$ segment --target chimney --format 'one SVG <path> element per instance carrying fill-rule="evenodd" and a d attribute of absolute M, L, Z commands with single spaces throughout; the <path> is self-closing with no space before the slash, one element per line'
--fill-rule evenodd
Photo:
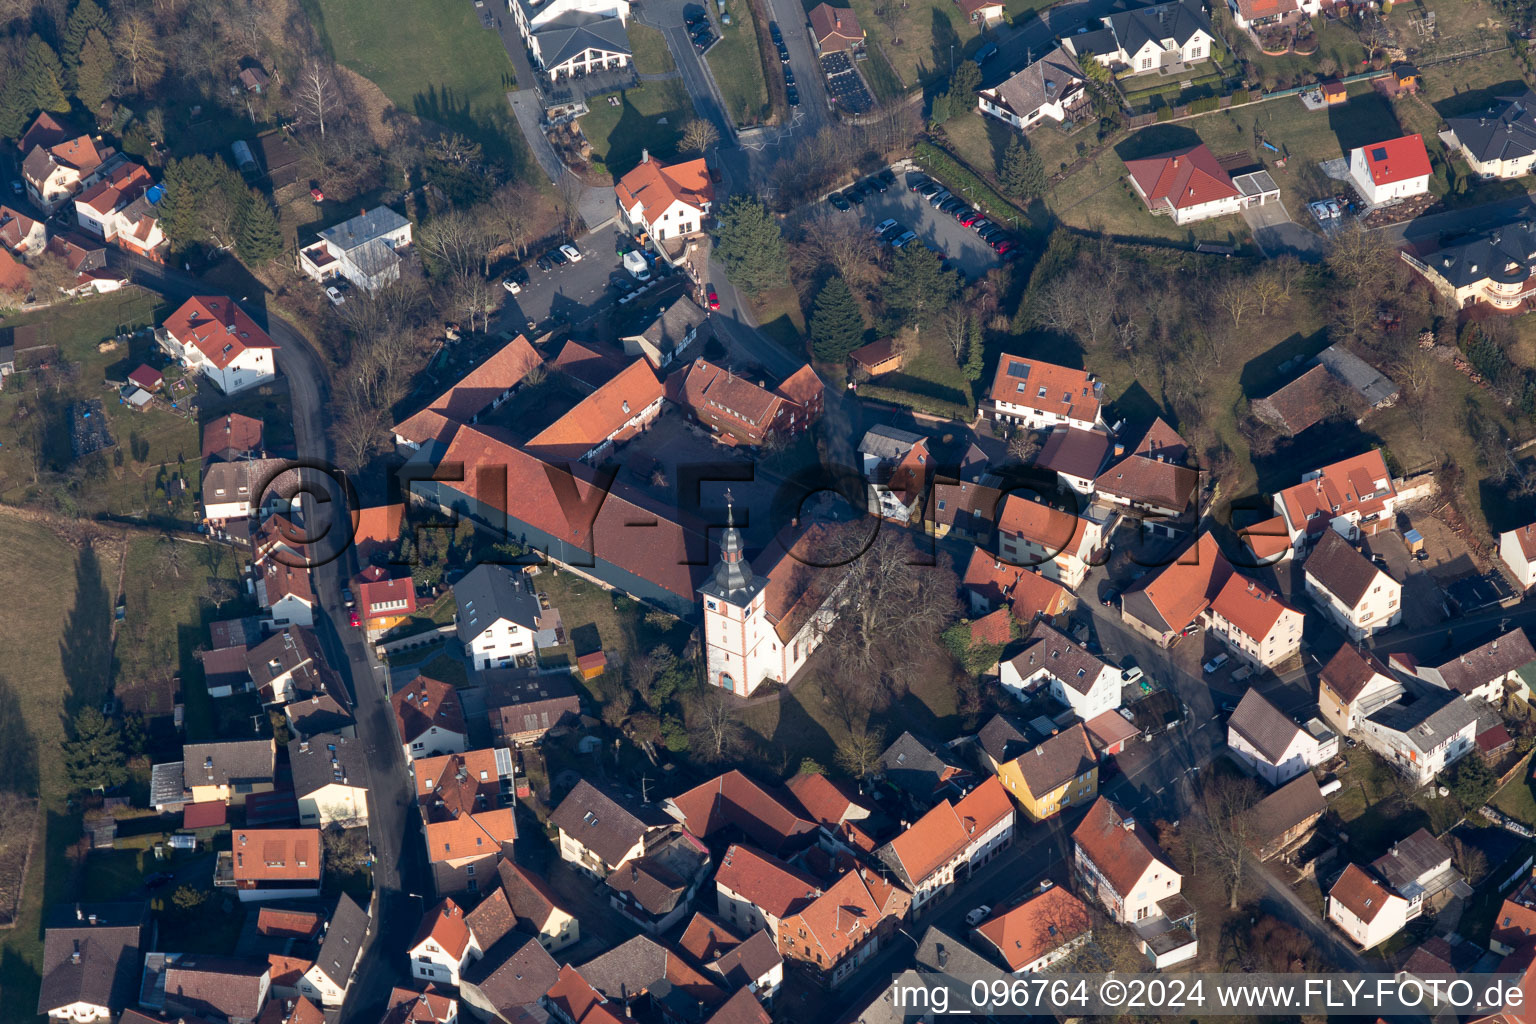
<path fill-rule="evenodd" d="M 937 965 L 942 971 L 947 965 L 949 954 L 947 948 L 942 944 L 937 944 L 936 950 L 937 954 Z"/>
<path fill-rule="evenodd" d="M 1179 159 L 1177 155 L 1172 158 L 1172 168 L 1177 169 L 1179 165 Z"/>
<path fill-rule="evenodd" d="M 84 915 L 82 910 L 79 904 L 77 902 L 75 909 L 77 921 L 84 921 Z"/>
<path fill-rule="evenodd" d="M 75 940 L 73 950 L 70 955 L 70 962 L 75 965 L 79 965 L 81 962 L 81 954 L 79 948 L 79 940 Z"/>
<path fill-rule="evenodd" d="M 98 917 L 94 912 L 88 915 L 87 920 L 91 926 L 95 926 L 98 922 Z"/>
<path fill-rule="evenodd" d="M 640 162 L 644 164 L 649 162 L 649 154 L 647 148 L 642 148 L 642 157 Z"/>

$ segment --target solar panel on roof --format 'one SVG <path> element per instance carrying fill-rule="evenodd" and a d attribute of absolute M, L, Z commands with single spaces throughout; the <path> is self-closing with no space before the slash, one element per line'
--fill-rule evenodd
<path fill-rule="evenodd" d="M 1027 378 L 1029 374 L 1030 368 L 1028 364 L 1017 360 L 1011 360 L 1009 364 L 1008 371 L 1009 376 L 1023 378 Z"/>
<path fill-rule="evenodd" d="M 1380 161 L 1386 160 L 1388 155 L 1387 150 L 1383 147 L 1377 147 L 1372 150 L 1371 156 L 1373 160 Z"/>

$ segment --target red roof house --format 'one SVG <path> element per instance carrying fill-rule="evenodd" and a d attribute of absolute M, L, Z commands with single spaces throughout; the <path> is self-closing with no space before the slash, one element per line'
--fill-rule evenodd
<path fill-rule="evenodd" d="M 1150 157 L 1125 161 L 1132 184 L 1153 214 L 1170 214 L 1177 225 L 1237 212 L 1241 204 L 1242 194 L 1203 142 L 1192 146 Z"/>

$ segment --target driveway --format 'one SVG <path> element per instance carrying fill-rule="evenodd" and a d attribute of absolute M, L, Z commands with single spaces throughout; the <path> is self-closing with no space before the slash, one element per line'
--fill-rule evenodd
<path fill-rule="evenodd" d="M 635 20 L 660 30 L 664 36 L 698 116 L 714 124 L 719 132 L 722 146 L 733 146 L 735 141 L 735 127 L 725 113 L 723 101 L 701 54 L 695 49 L 685 24 L 685 7 L 694 5 L 698 0 L 647 0 L 643 7 L 636 9 Z M 714 31 L 718 39 L 719 28 L 717 23 Z"/>
<path fill-rule="evenodd" d="M 1440 235 L 1453 236 L 1482 230 L 1513 221 L 1536 216 L 1536 192 L 1453 211 L 1423 216 L 1407 222 L 1389 225 L 1374 230 L 1380 231 L 1395 245 L 1410 243 L 1435 245 Z"/>
<path fill-rule="evenodd" d="M 1243 209 L 1243 216 L 1253 234 L 1256 243 L 1266 256 L 1274 256 L 1284 252 L 1290 252 L 1306 259 L 1320 259 L 1323 251 L 1323 240 L 1295 223 L 1280 200 Z"/>
<path fill-rule="evenodd" d="M 583 260 L 542 272 L 534 262 L 541 253 L 531 252 L 523 264 L 529 276 L 529 282 L 516 297 L 505 292 L 501 314 L 503 330 L 524 331 L 529 320 L 544 326 L 552 315 L 572 324 L 580 323 L 594 316 L 605 302 L 616 299 L 617 294 L 609 286 L 610 275 L 621 269 L 616 247 L 622 233 L 614 223 L 579 238 L 575 244 L 583 255 Z"/>
<path fill-rule="evenodd" d="M 897 175 L 896 184 L 888 191 L 867 197 L 864 204 L 833 215 L 854 218 L 870 228 L 887 219 L 893 219 L 916 233 L 918 240 L 937 248 L 958 265 L 969 279 L 974 280 L 1001 264 L 995 252 L 970 228 L 963 226 L 951 215 L 937 211 L 918 194 L 908 191 L 904 175 Z"/>

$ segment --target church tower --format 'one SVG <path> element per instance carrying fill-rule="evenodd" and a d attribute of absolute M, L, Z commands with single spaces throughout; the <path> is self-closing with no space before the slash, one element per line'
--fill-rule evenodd
<path fill-rule="evenodd" d="M 742 696 L 748 696 L 765 677 L 773 675 L 773 663 L 769 654 L 777 648 L 777 637 L 765 614 L 765 594 L 768 578 L 755 575 L 745 556 L 743 541 L 735 525 L 731 495 L 727 493 L 727 526 L 720 542 L 720 557 L 713 574 L 699 589 L 703 602 L 706 675 L 708 683 Z"/>

